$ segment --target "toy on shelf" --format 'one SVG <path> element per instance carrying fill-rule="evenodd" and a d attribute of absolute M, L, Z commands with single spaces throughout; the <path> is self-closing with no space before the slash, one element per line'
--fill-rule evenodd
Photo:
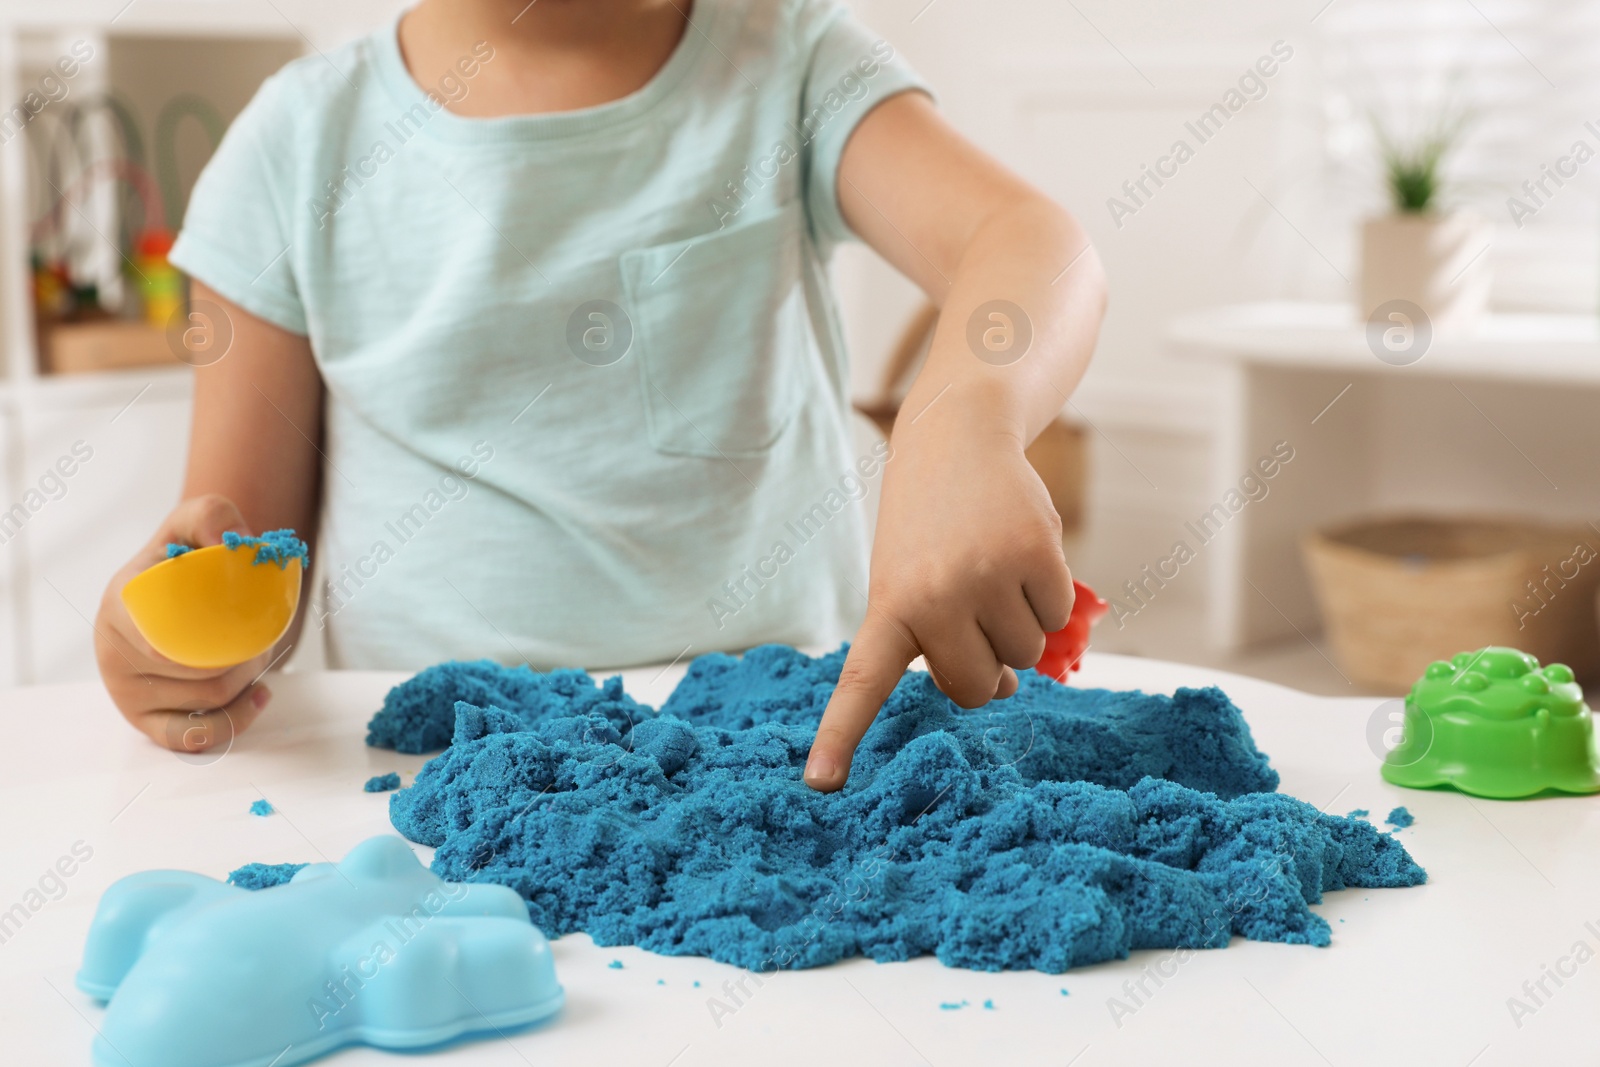
<path fill-rule="evenodd" d="M 1421 788 L 1449 785 L 1468 794 L 1499 799 L 1523 798 L 1547 791 L 1583 794 L 1600 792 L 1600 753 L 1596 752 L 1593 719 L 1571 669 L 1561 663 L 1541 667 L 1537 658 L 1512 648 L 1491 646 L 1430 664 L 1406 697 L 1402 740 L 1387 756 L 1380 772 L 1385 780 L 1404 787 Z"/>
<path fill-rule="evenodd" d="M 290 530 L 277 530 L 256 538 L 227 533 L 223 544 L 196 549 L 169 545 L 169 557 L 127 581 L 120 595 L 137 629 L 157 652 L 181 665 L 208 669 L 242 664 L 271 649 L 291 624 L 300 599 L 302 571 L 308 560 L 305 544 Z"/>
<path fill-rule="evenodd" d="M 24 138 L 44 179 L 35 192 L 49 203 L 27 229 L 33 270 L 39 369 L 44 374 L 73 374 L 192 362 L 185 352 L 186 278 L 168 259 L 175 238 L 171 227 L 184 217 L 189 177 L 178 157 L 178 139 L 185 121 L 193 119 L 212 152 L 221 140 L 227 121 L 214 105 L 190 92 L 173 97 L 160 111 L 155 126 L 153 160 L 147 158 L 141 121 L 132 103 L 113 90 L 103 95 L 61 102 Z M 118 253 L 107 258 L 104 245 Z"/>
<path fill-rule="evenodd" d="M 1061 630 L 1046 635 L 1046 648 L 1034 670 L 1065 684 L 1070 672 L 1080 670 L 1080 662 L 1089 645 L 1092 626 L 1108 612 L 1108 604 L 1084 583 L 1073 580 L 1075 600 L 1066 626 Z"/>
<path fill-rule="evenodd" d="M 52 205 L 34 224 L 29 237 L 33 246 L 35 310 L 41 372 L 48 374 L 89 373 L 130 367 L 178 364 L 180 360 L 166 329 L 185 304 L 184 278 L 165 258 L 172 242 L 154 180 L 142 167 L 138 138 L 131 127 L 123 126 L 131 158 L 102 158 L 57 184 L 61 191 Z M 125 268 L 120 277 L 77 263 L 84 276 L 75 278 L 72 251 L 84 236 L 74 231 L 94 224 L 99 202 L 113 192 L 119 205 L 117 245 Z M 125 299 L 129 284 L 143 297 L 143 315 L 133 318 L 134 302 Z M 107 241 L 110 219 L 88 232 L 92 241 Z M 111 114 L 123 117 L 122 111 L 112 106 Z M 72 121 L 81 125 L 81 110 Z"/>
<path fill-rule="evenodd" d="M 163 229 L 151 229 L 140 234 L 136 242 L 133 262 L 137 269 L 138 286 L 143 301 L 144 317 L 147 324 L 158 329 L 166 329 L 182 310 L 187 299 L 183 275 L 168 261 L 168 255 L 175 242 L 173 234 Z"/>
<path fill-rule="evenodd" d="M 252 891 L 186 871 L 145 871 L 119 880 L 104 893 L 91 928 L 77 986 L 109 1004 L 92 1053 L 96 1067 L 290 1067 L 354 1043 L 396 1050 L 426 1048 L 469 1036 L 496 1034 L 544 1020 L 560 1010 L 563 1000 L 547 940 L 529 921 L 527 908 L 515 891 L 499 885 L 448 883 L 424 869 L 402 838 L 381 835 L 357 845 L 339 864 L 309 864 L 285 884 Z"/>
<path fill-rule="evenodd" d="M 57 259 L 48 260 L 37 252 L 31 255 L 34 303 L 37 320 L 50 322 L 67 319 L 75 313 L 77 293 L 68 268 L 64 261 Z"/>

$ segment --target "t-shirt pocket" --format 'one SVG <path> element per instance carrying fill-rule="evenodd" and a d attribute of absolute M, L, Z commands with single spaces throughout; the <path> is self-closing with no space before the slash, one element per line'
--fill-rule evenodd
<path fill-rule="evenodd" d="M 768 451 L 794 419 L 803 397 L 805 356 L 809 346 L 809 318 L 802 273 L 805 248 L 798 201 L 775 213 L 694 238 L 624 253 L 620 266 L 639 349 L 639 372 L 650 442 L 660 453 L 700 457 L 756 456 Z"/>

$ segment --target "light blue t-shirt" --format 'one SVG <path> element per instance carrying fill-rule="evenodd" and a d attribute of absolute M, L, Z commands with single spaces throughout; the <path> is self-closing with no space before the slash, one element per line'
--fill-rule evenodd
<path fill-rule="evenodd" d="M 772 641 L 822 645 L 848 636 L 864 610 L 866 543 L 860 497 L 885 464 L 885 447 L 857 455 L 850 442 L 845 355 L 824 265 L 833 245 L 852 237 L 838 210 L 836 180 L 845 141 L 872 106 L 921 83 L 888 46 L 834 0 L 698 0 L 676 52 L 646 86 L 626 98 L 578 111 L 489 119 L 461 118 L 443 104 L 466 96 L 486 64 L 511 62 L 484 41 L 438 83 L 420 87 L 404 67 L 393 24 L 336 52 L 298 59 L 268 81 L 232 127 L 195 188 L 172 261 L 247 311 L 310 339 L 326 388 L 320 574 L 306 635 L 323 630 L 331 666 L 411 669 L 451 657 L 487 657 L 536 665 L 623 666 Z"/>

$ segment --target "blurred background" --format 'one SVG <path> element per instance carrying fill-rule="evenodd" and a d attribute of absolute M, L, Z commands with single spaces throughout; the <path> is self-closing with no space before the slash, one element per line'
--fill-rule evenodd
<path fill-rule="evenodd" d="M 1068 525 L 1068 562 L 1112 604 L 1094 648 L 1218 665 L 1331 695 L 1401 691 L 1430 659 L 1491 642 L 1512 644 L 1592 675 L 1600 660 L 1595 620 L 1600 547 L 1600 196 L 1600 3 L 1546 0 L 1204 0 L 860 0 L 856 11 L 930 79 L 953 122 L 1084 220 L 1111 276 L 1112 304 L 1091 374 L 1032 454 Z M 37 4 L 5 0 L 0 12 L 0 190 L 0 686 L 92 678 L 91 621 L 105 582 L 175 502 L 184 465 L 191 370 L 183 363 L 184 281 L 164 260 L 193 181 L 226 127 L 265 77 L 291 58 L 330 49 L 396 15 L 389 0 L 123 0 Z M 892 411 L 930 323 L 919 293 L 862 249 L 846 248 L 835 259 L 859 406 L 882 419 Z"/>

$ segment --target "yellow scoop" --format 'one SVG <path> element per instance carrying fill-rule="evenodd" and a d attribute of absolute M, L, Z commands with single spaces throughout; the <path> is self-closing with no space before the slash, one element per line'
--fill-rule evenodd
<path fill-rule="evenodd" d="M 218 545 L 191 550 L 159 563 L 128 580 L 120 596 L 139 632 L 157 652 L 180 664 L 196 668 L 219 668 L 243 663 L 269 650 L 287 630 L 297 609 L 303 569 L 299 558 L 290 558 L 282 568 L 274 562 L 254 563 L 256 549 L 245 545 L 235 549 Z"/>

